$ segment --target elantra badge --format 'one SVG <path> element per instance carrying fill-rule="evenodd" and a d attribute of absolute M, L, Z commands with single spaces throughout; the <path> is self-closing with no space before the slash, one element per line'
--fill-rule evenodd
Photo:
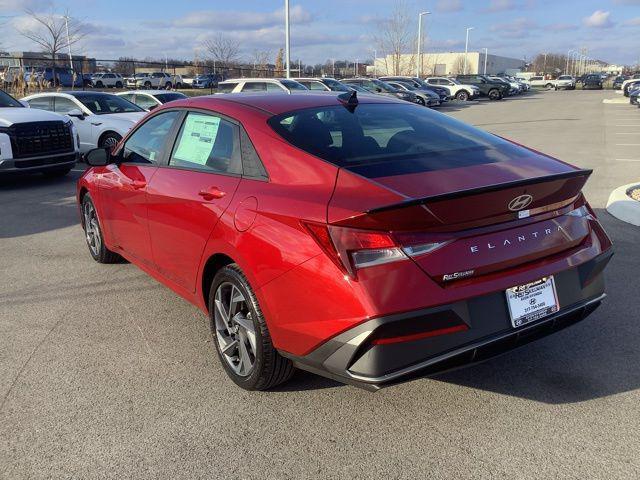
<path fill-rule="evenodd" d="M 518 211 L 524 209 L 532 203 L 533 197 L 528 194 L 524 194 L 514 198 L 514 199 L 509 202 L 508 207 L 511 211 Z"/>

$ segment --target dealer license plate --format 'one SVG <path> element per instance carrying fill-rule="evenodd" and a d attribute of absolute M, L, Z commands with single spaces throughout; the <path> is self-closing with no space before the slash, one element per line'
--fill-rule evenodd
<path fill-rule="evenodd" d="M 512 326 L 516 328 L 540 319 L 545 317 L 558 311 L 559 307 L 553 276 L 549 276 L 528 284 L 510 288 L 506 290 L 506 295 Z"/>

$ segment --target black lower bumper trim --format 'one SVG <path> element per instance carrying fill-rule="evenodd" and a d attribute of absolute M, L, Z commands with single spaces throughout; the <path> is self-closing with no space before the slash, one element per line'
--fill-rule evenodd
<path fill-rule="evenodd" d="M 514 329 L 511 325 L 504 292 L 497 292 L 455 303 L 413 312 L 371 319 L 327 341 L 305 356 L 295 356 L 281 351 L 283 356 L 291 359 L 297 367 L 343 382 L 370 389 L 374 389 L 420 376 L 433 374 L 493 357 L 553 333 L 581 321 L 597 308 L 605 296 L 603 270 L 613 254 L 608 251 L 584 264 L 554 275 L 561 311 L 527 325 Z M 419 322 L 437 326 L 439 317 L 456 318 L 468 325 L 467 331 L 391 344 L 381 344 L 375 340 L 379 337 L 380 332 L 388 330 L 409 330 L 406 323 Z"/>

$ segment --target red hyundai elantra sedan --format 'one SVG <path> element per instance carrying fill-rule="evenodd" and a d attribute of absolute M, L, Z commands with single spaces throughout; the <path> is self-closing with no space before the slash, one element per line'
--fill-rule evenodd
<path fill-rule="evenodd" d="M 90 254 L 101 264 L 127 259 L 208 314 L 219 359 L 232 380 L 244 389 L 263 390 L 288 380 L 296 367 L 370 389 L 484 359 L 583 320 L 604 298 L 603 270 L 612 255 L 611 243 L 580 191 L 591 173 L 477 129 L 423 107 L 383 97 L 307 93 L 298 95 L 223 95 L 172 102 L 153 111 L 130 132 L 113 151 L 93 150 L 86 159 L 91 166 L 78 182 L 77 197 Z"/>

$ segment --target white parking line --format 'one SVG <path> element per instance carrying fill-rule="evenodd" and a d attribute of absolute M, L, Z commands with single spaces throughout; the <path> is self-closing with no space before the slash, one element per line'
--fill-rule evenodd
<path fill-rule="evenodd" d="M 614 134 L 619 135 L 640 135 L 640 132 L 617 132 Z"/>
<path fill-rule="evenodd" d="M 640 159 L 635 159 L 619 158 L 614 159 L 617 161 L 628 162 L 640 162 Z"/>
<path fill-rule="evenodd" d="M 640 146 L 640 144 L 636 143 L 632 144 L 614 144 L 617 146 Z"/>

